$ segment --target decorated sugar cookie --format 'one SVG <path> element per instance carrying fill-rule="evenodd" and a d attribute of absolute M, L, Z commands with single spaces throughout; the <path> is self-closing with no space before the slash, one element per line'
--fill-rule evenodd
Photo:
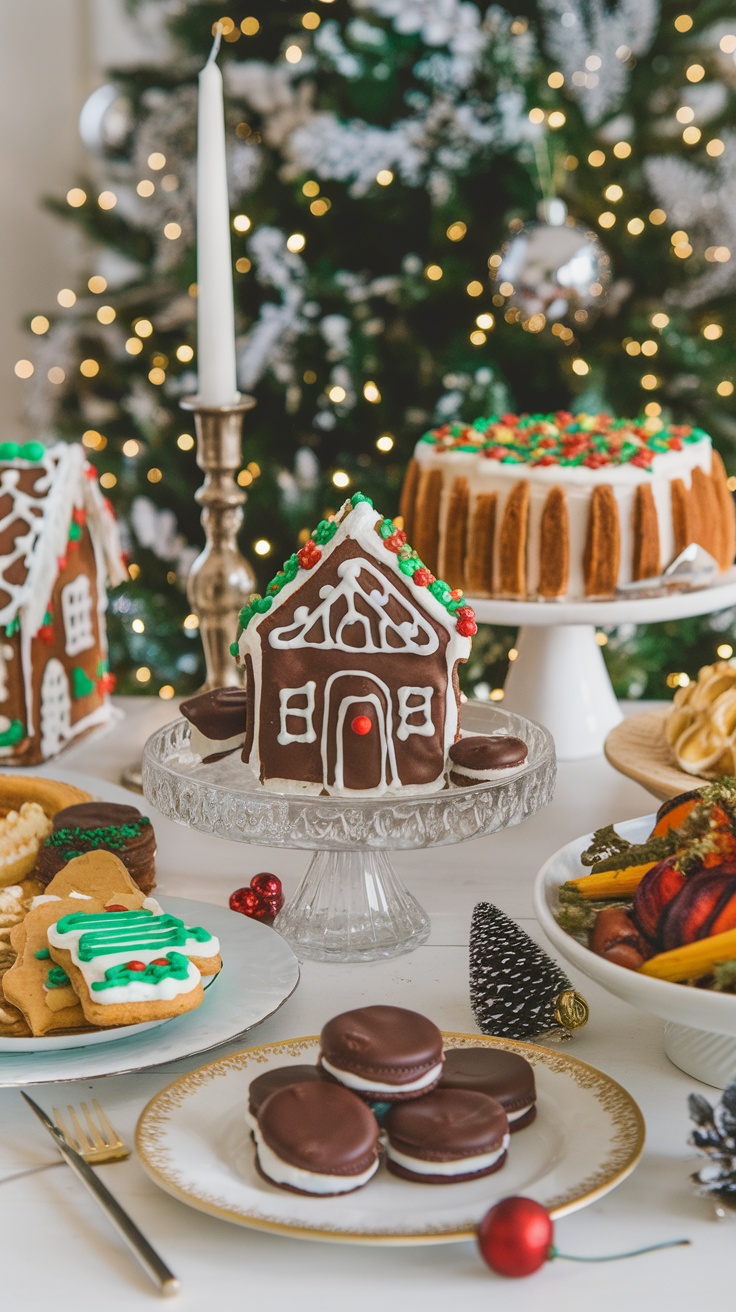
<path fill-rule="evenodd" d="M 65 915 L 49 928 L 48 941 L 51 957 L 69 975 L 88 1021 L 100 1026 L 130 1024 L 173 1016 L 192 1009 L 201 1003 L 203 995 L 201 975 L 217 973 L 221 966 L 218 940 L 202 927 L 187 927 L 180 918 L 147 908 L 133 910 L 115 909 L 115 904 L 92 916 L 80 911 Z"/>

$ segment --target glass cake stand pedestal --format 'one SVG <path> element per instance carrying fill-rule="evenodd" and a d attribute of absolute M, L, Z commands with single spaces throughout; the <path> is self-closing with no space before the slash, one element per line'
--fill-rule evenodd
<path fill-rule="evenodd" d="M 522 770 L 506 779 L 426 794 L 413 794 L 409 791 L 373 799 L 272 792 L 261 785 L 235 753 L 207 766 L 189 752 L 189 723 L 181 718 L 149 737 L 143 755 L 143 790 L 148 801 L 173 821 L 235 841 L 314 851 L 297 891 L 277 917 L 275 925 L 300 958 L 342 962 L 374 960 L 412 951 L 429 937 L 429 916 L 398 878 L 387 852 L 452 844 L 483 836 L 522 822 L 552 799 L 556 774 L 554 744 L 547 730 L 520 716 L 470 701 L 461 708 L 462 729 L 471 733 L 507 732 L 526 741 L 529 756 Z"/>
<path fill-rule="evenodd" d="M 736 605 L 736 569 L 732 569 L 708 586 L 693 590 L 597 601 L 523 601 L 467 598 L 479 622 L 521 627 L 517 641 L 518 658 L 511 664 L 505 686 L 504 707 L 547 725 L 553 736 L 559 760 L 574 760 L 601 754 L 607 734 L 623 719 L 596 636 L 596 628 L 602 625 L 658 623 L 712 613 Z"/>

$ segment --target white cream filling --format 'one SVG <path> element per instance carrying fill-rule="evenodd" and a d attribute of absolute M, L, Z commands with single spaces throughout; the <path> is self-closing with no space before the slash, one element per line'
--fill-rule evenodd
<path fill-rule="evenodd" d="M 448 773 L 460 774 L 464 777 L 478 781 L 485 781 L 489 779 L 498 780 L 515 774 L 527 764 L 527 760 L 514 766 L 498 768 L 488 767 L 481 770 L 468 767 L 455 762 L 450 758 L 448 764 Z"/>
<path fill-rule="evenodd" d="M 412 1082 L 390 1084 L 387 1080 L 380 1082 L 372 1081 L 350 1072 L 346 1072 L 333 1065 L 321 1055 L 321 1064 L 326 1070 L 347 1087 L 356 1090 L 378 1094 L 382 1092 L 395 1092 L 408 1093 L 420 1090 L 431 1084 L 440 1077 L 442 1070 L 442 1061 L 427 1072 Z"/>
<path fill-rule="evenodd" d="M 245 739 L 245 730 L 225 739 L 217 739 L 209 738 L 192 724 L 190 728 L 190 749 L 193 754 L 203 758 L 213 755 L 233 751 L 242 746 Z"/>
<path fill-rule="evenodd" d="M 534 1102 L 531 1102 L 520 1109 L 513 1111 L 508 1111 L 506 1108 L 507 1120 L 511 1123 L 515 1122 L 528 1113 L 529 1110 L 534 1106 Z"/>
<path fill-rule="evenodd" d="M 446 1161 L 430 1161 L 405 1154 L 394 1148 L 389 1140 L 386 1147 L 388 1157 L 406 1169 L 418 1175 L 434 1176 L 438 1175 L 449 1177 L 478 1172 L 487 1169 L 495 1164 L 507 1150 L 509 1142 L 509 1135 L 505 1134 L 500 1147 L 492 1152 Z"/>
<path fill-rule="evenodd" d="M 374 1174 L 378 1167 L 378 1156 L 367 1170 L 356 1174 L 335 1176 L 308 1171 L 285 1162 L 265 1143 L 256 1123 L 252 1127 L 254 1131 L 259 1162 L 264 1172 L 270 1179 L 279 1184 L 285 1184 L 308 1193 L 323 1195 L 349 1192 L 366 1183 Z"/>

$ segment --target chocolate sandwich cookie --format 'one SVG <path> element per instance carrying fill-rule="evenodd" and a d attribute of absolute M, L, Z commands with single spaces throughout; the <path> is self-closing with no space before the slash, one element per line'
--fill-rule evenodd
<path fill-rule="evenodd" d="M 96 850 L 110 851 L 119 857 L 142 892 L 147 894 L 155 887 L 155 867 L 156 841 L 152 823 L 136 807 L 118 803 L 89 801 L 64 808 L 53 817 L 53 831 L 40 847 L 34 874 L 44 886 L 74 857 Z"/>
<path fill-rule="evenodd" d="M 261 1105 L 254 1131 L 258 1169 L 266 1179 L 284 1189 L 299 1193 L 326 1196 L 352 1192 L 367 1183 L 378 1167 L 378 1125 L 369 1108 L 357 1096 L 338 1084 L 326 1081 L 294 1084 L 271 1093 Z"/>
<path fill-rule="evenodd" d="M 182 702 L 180 706 L 181 714 L 191 723 L 190 748 L 193 754 L 200 756 L 205 764 L 213 762 L 243 746 L 246 730 L 246 689 L 239 687 L 221 687 L 200 693 Z"/>
<path fill-rule="evenodd" d="M 474 784 L 502 779 L 512 775 L 522 768 L 528 756 L 528 748 L 522 740 L 513 736 L 497 734 L 462 737 L 448 749 L 448 780 L 456 786 L 469 786 Z"/>
<path fill-rule="evenodd" d="M 392 1107 L 383 1124 L 386 1141 L 386 1161 L 391 1173 L 419 1183 L 445 1184 L 475 1179 L 492 1173 L 501 1168 L 506 1158 L 509 1136 L 507 1117 L 500 1103 L 482 1093 L 467 1090 L 438 1088 L 427 1096 Z"/>
<path fill-rule="evenodd" d="M 318 1082 L 322 1084 L 329 1082 L 329 1078 L 319 1066 L 302 1064 L 298 1065 L 277 1067 L 265 1071 L 251 1082 L 248 1092 L 248 1107 L 246 1113 L 246 1120 L 251 1129 L 254 1130 L 262 1104 L 271 1093 L 297 1083 Z"/>
<path fill-rule="evenodd" d="M 463 1089 L 482 1093 L 498 1101 L 506 1113 L 511 1133 L 530 1125 L 536 1115 L 536 1093 L 533 1067 L 521 1055 L 500 1049 L 484 1047 L 446 1050 L 443 1074 L 438 1089 Z"/>
<path fill-rule="evenodd" d="M 442 1034 L 428 1018 L 410 1010 L 389 1005 L 374 1005 L 345 1012 L 331 1019 L 322 1029 L 319 1063 L 335 1079 L 368 1100 L 390 1102 L 421 1096 L 434 1088 L 442 1074 Z"/>

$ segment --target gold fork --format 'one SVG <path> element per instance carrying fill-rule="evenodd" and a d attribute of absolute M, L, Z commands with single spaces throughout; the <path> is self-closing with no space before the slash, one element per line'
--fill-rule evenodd
<path fill-rule="evenodd" d="M 92 1098 L 92 1107 L 97 1119 L 96 1123 L 86 1103 L 82 1101 L 80 1108 L 88 1129 L 83 1129 L 74 1106 L 67 1104 L 67 1113 L 74 1132 L 70 1134 L 61 1112 L 53 1107 L 53 1117 L 65 1139 L 88 1163 L 96 1165 L 124 1160 L 130 1155 L 130 1151 L 113 1127 L 97 1099 Z M 63 1157 L 58 1159 L 0 1177 L 0 1185 L 65 1164 Z"/>
<path fill-rule="evenodd" d="M 80 1111 L 86 1123 L 86 1131 L 83 1127 L 73 1105 L 67 1105 L 67 1112 L 72 1128 L 72 1133 L 68 1129 L 62 1113 L 55 1106 L 52 1110 L 53 1119 L 68 1143 L 88 1162 L 93 1165 L 122 1160 L 130 1156 L 130 1151 L 113 1127 L 96 1098 L 92 1098 L 92 1107 L 97 1120 L 97 1124 L 85 1101 L 80 1104 Z"/>

